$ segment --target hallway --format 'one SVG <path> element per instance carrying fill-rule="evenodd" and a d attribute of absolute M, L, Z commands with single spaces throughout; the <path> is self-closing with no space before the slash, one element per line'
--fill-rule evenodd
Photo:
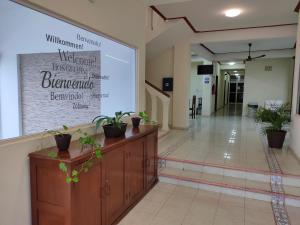
<path fill-rule="evenodd" d="M 271 172 L 266 159 L 264 148 L 265 139 L 260 133 L 259 125 L 255 123 L 254 119 L 241 116 L 241 106 L 231 105 L 218 111 L 215 116 L 207 117 L 199 117 L 195 120 L 190 120 L 190 130 L 173 130 L 166 136 L 161 139 L 159 143 L 159 153 L 161 156 L 183 160 L 187 160 L 239 169 L 244 169 L 265 172 Z M 271 151 L 275 154 L 281 169 L 284 174 L 295 175 L 300 175 L 300 163 L 297 159 L 292 151 L 288 148 L 287 143 L 289 140 L 288 135 L 286 142 L 282 150 L 274 149 Z"/>

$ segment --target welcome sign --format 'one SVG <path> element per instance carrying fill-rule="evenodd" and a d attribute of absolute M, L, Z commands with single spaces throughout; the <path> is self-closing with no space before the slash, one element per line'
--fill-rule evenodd
<path fill-rule="evenodd" d="M 69 125 L 90 123 L 93 118 L 100 114 L 101 102 L 101 70 L 100 66 L 101 60 L 101 56 L 100 51 L 86 51 L 70 52 L 59 49 L 57 52 L 47 53 L 19 54 L 19 71 L 21 91 L 22 129 L 23 134 L 30 134 L 39 132 L 46 129 L 55 129 L 59 128 L 63 125 Z"/>

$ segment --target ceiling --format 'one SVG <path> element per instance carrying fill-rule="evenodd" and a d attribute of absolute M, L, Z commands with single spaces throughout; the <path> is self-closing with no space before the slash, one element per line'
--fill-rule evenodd
<path fill-rule="evenodd" d="M 221 42 L 203 43 L 207 48 L 211 51 L 216 54 L 228 53 L 239 52 L 247 52 L 248 50 L 248 43 L 252 43 L 251 51 L 255 51 L 274 50 L 290 49 L 294 48 L 295 43 L 296 41 L 296 37 L 285 37 L 283 38 L 264 39 L 254 40 L 232 41 Z"/>
<path fill-rule="evenodd" d="M 219 30 L 223 30 L 254 27 L 269 26 L 297 23 L 297 18 L 298 14 L 294 12 L 294 10 L 299 0 L 222 0 L 193 0 L 189 1 L 185 0 L 160 0 L 154 1 L 152 0 L 151 3 L 155 3 L 155 7 L 163 16 L 167 18 L 186 17 L 187 21 L 190 22 L 191 27 L 194 27 L 194 31 L 201 32 Z M 224 10 L 231 8 L 238 8 L 242 10 L 242 14 L 240 16 L 233 18 L 228 18 L 224 16 Z"/>

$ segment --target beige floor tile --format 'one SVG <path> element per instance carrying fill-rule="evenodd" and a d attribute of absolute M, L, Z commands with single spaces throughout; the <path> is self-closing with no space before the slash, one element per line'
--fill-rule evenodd
<path fill-rule="evenodd" d="M 203 190 L 199 190 L 197 193 L 196 197 L 199 198 L 206 197 L 204 198 L 208 197 L 212 198 L 219 199 L 221 195 L 221 193 L 214 192 Z"/>
<path fill-rule="evenodd" d="M 253 223 L 251 224 L 262 225 L 275 225 L 275 223 L 274 219 L 273 212 L 267 212 L 261 211 L 257 208 L 258 209 L 253 209 L 245 208 L 245 220 L 246 224 Z"/>
<path fill-rule="evenodd" d="M 156 184 L 155 187 L 154 186 L 152 190 L 155 191 L 168 193 L 172 193 L 175 190 L 176 186 L 177 185 L 169 184 L 160 182 Z"/>
<path fill-rule="evenodd" d="M 192 206 L 192 207 L 188 212 L 185 218 L 184 219 L 183 224 L 194 225 L 199 224 L 208 225 L 212 225 L 214 220 L 215 213 L 217 209 L 217 206 L 213 207 L 205 207 L 204 203 L 203 205 Z"/>
<path fill-rule="evenodd" d="M 242 210 L 245 206 L 245 198 L 241 197 L 233 196 L 231 195 L 221 194 L 219 202 L 219 206 L 223 206 L 224 208 L 229 207 L 233 207 L 242 208 Z"/>
<path fill-rule="evenodd" d="M 171 193 L 167 193 L 158 191 L 155 191 L 153 190 L 149 192 L 144 198 L 144 199 L 159 203 L 163 203 L 167 201 L 167 200 L 171 195 Z"/>
<path fill-rule="evenodd" d="M 246 179 L 240 178 L 236 178 L 232 177 L 224 176 L 223 182 L 227 184 L 241 187 L 245 187 L 246 183 Z"/>
<path fill-rule="evenodd" d="M 300 224 L 300 208 L 298 207 L 287 206 L 287 210 L 289 217 L 291 225 L 296 225 Z"/>
<path fill-rule="evenodd" d="M 189 197 L 193 198 L 197 193 L 198 191 L 197 189 L 181 186 L 177 186 L 174 190 L 173 195 L 178 195 L 184 197 Z"/>
<path fill-rule="evenodd" d="M 184 220 L 185 216 L 187 213 L 190 206 L 183 205 L 179 202 L 178 201 L 176 205 L 172 204 L 165 204 L 160 210 L 157 215 L 157 217 L 162 218 L 175 220 L 173 221 L 180 221 L 182 222 Z"/>
<path fill-rule="evenodd" d="M 134 211 L 138 212 L 145 213 L 153 215 L 156 215 L 159 211 L 163 205 L 165 203 L 160 202 L 156 202 L 143 199 L 143 200 L 138 203 L 134 208 Z"/>
<path fill-rule="evenodd" d="M 246 188 L 253 188 L 257 189 L 270 191 L 271 190 L 270 183 L 266 182 L 262 182 L 250 180 L 246 180 Z"/>
<path fill-rule="evenodd" d="M 202 173 L 200 172 L 191 171 L 187 170 L 180 170 L 178 173 L 179 176 L 182 176 L 195 179 L 200 179 L 202 175 Z"/>
<path fill-rule="evenodd" d="M 272 207 L 270 202 L 263 201 L 257 200 L 246 198 L 245 199 L 245 208 L 248 209 L 257 210 L 261 212 L 268 213 L 266 214 L 271 214 L 272 212 Z"/>
<path fill-rule="evenodd" d="M 213 174 L 203 173 L 201 177 L 201 179 L 204 179 L 210 182 L 222 182 L 224 177 L 222 176 L 224 175 L 219 175 Z"/>
<path fill-rule="evenodd" d="M 166 201 L 164 206 L 168 206 L 173 207 L 173 206 L 178 208 L 182 207 L 183 208 L 190 207 L 193 201 L 193 198 L 191 197 L 185 197 L 181 195 L 173 195 Z"/>
<path fill-rule="evenodd" d="M 214 225 L 222 225 L 220 224 L 227 225 L 243 225 L 244 223 L 245 217 L 244 212 L 244 208 L 234 207 L 230 207 L 226 206 L 226 207 L 219 206 L 215 216 Z"/>
<path fill-rule="evenodd" d="M 297 195 L 295 196 L 300 196 L 300 187 L 297 187 L 284 185 L 284 189 L 286 194 Z"/>
<path fill-rule="evenodd" d="M 168 168 L 164 168 L 160 170 L 160 173 L 164 173 L 170 175 L 178 176 L 180 171 L 179 169 L 170 168 L 166 167 Z"/>
<path fill-rule="evenodd" d="M 118 225 L 150 225 L 152 223 L 154 216 L 150 214 L 139 212 L 130 212 L 129 214 L 120 221 Z"/>
<path fill-rule="evenodd" d="M 152 221 L 150 225 L 180 225 L 182 224 L 182 220 L 177 220 L 173 218 L 159 217 L 155 217 Z M 139 224 L 142 225 L 144 224 Z"/>

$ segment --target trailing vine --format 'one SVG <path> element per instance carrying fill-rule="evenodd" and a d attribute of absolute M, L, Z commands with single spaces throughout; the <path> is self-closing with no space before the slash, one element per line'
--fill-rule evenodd
<path fill-rule="evenodd" d="M 79 138 L 79 142 L 81 145 L 82 151 L 86 146 L 90 146 L 92 149 L 91 155 L 87 160 L 82 163 L 81 164 L 78 169 L 74 169 L 70 172 L 69 170 L 68 172 L 68 168 L 64 162 L 60 162 L 59 164 L 59 168 L 66 176 L 66 182 L 69 183 L 78 183 L 79 181 L 79 177 L 80 173 L 84 172 L 88 172 L 89 170 L 93 165 L 93 160 L 102 158 L 102 156 L 101 145 L 97 144 L 95 138 L 94 138 L 86 133 L 83 133 L 81 137 Z M 49 151 L 48 156 L 52 158 L 57 158 L 57 152 L 50 152 Z"/>

